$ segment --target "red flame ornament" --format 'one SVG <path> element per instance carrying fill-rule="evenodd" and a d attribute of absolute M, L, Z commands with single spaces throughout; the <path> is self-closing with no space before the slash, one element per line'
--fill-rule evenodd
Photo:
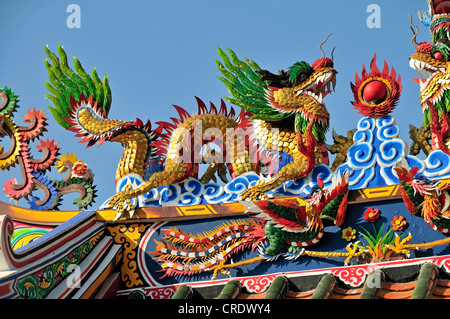
<path fill-rule="evenodd" d="M 365 66 L 363 64 L 361 79 L 356 73 L 355 78 L 355 83 L 350 84 L 355 99 L 352 103 L 355 109 L 357 109 L 361 115 L 369 117 L 386 115 L 393 111 L 400 97 L 402 88 L 400 74 L 398 78 L 394 67 L 389 74 L 389 67 L 385 61 L 384 66 L 382 71 L 379 70 L 376 64 L 376 53 L 375 53 L 370 65 L 370 73 L 367 73 Z"/>

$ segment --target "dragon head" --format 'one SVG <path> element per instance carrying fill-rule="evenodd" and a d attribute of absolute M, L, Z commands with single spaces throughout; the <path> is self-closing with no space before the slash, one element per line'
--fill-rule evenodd
<path fill-rule="evenodd" d="M 439 109 L 445 109 L 446 100 L 450 98 L 450 92 L 446 92 L 450 87 L 450 74 L 447 69 L 448 62 L 450 61 L 450 42 L 443 39 L 432 45 L 431 43 L 425 42 L 421 43 L 416 46 L 416 51 L 410 58 L 410 67 L 416 70 L 421 77 L 413 80 L 420 85 L 420 103 L 425 116 L 425 124 L 429 124 L 429 106 L 428 102 L 430 102 Z"/>
<path fill-rule="evenodd" d="M 246 58 L 245 61 L 240 60 L 232 50 L 228 49 L 229 56 L 219 48 L 219 54 L 222 58 L 223 62 L 216 61 L 219 69 L 223 76 L 219 78 L 227 87 L 232 96 L 225 98 L 230 102 L 253 114 L 252 119 L 274 122 L 280 122 L 280 127 L 295 128 L 290 126 L 294 123 L 296 130 L 304 131 L 310 122 L 315 122 L 311 130 L 317 139 L 324 141 L 325 133 L 328 128 L 330 116 L 323 101 L 324 97 L 331 92 L 335 85 L 337 72 L 334 68 L 332 59 L 327 58 L 321 47 L 328 38 L 319 45 L 323 56 L 311 64 L 303 61 L 295 63 L 286 70 L 282 70 L 275 74 L 263 69 L 256 63 Z"/>
<path fill-rule="evenodd" d="M 428 4 L 429 8 L 428 12 L 419 12 L 418 15 L 423 24 L 430 27 L 432 42 L 425 42 L 419 43 L 416 41 L 419 31 L 418 27 L 412 23 L 412 18 L 410 17 L 414 35 L 411 42 L 415 49 L 414 54 L 410 56 L 410 66 L 417 71 L 421 78 L 412 80 L 420 84 L 420 99 L 422 110 L 425 116 L 425 125 L 427 126 L 430 120 L 429 109 L 429 103 L 431 103 L 439 110 L 445 110 L 446 99 L 450 98 L 450 92 L 446 92 L 450 86 L 450 74 L 448 70 L 450 59 L 450 41 L 449 37 L 450 25 L 450 0 L 428 0 Z"/>
<path fill-rule="evenodd" d="M 437 191 L 438 190 L 437 186 L 438 182 L 434 182 L 430 180 L 422 174 L 419 174 L 415 175 L 411 183 L 411 185 L 413 188 L 415 193 L 418 193 L 423 196 L 426 195 L 431 195 L 432 190 L 433 191 Z"/>
<path fill-rule="evenodd" d="M 268 93 L 268 98 L 272 105 L 282 113 L 288 114 L 292 113 L 296 113 L 299 118 L 296 124 L 304 124 L 302 120 L 315 121 L 324 126 L 328 126 L 329 122 L 329 114 L 325 106 L 323 99 L 334 89 L 336 82 L 336 71 L 333 67 L 333 62 L 328 58 L 324 57 L 315 61 L 312 66 L 305 62 L 297 62 L 289 68 L 287 74 L 289 84 L 284 87 L 276 87 L 269 83 L 270 89 Z"/>
<path fill-rule="evenodd" d="M 450 16 L 445 12 L 450 12 L 450 1 L 435 1 L 429 0 L 430 12 L 418 14 L 423 23 L 430 26 L 432 41 L 431 43 L 427 42 L 417 43 L 416 38 L 418 34 L 418 27 L 413 24 L 411 18 L 411 24 L 416 30 L 411 42 L 415 49 L 414 54 L 410 56 L 410 66 L 417 71 L 421 78 L 412 80 L 420 85 L 420 100 L 422 111 L 424 115 L 424 128 L 430 127 L 432 132 L 437 139 L 438 145 L 445 153 L 449 148 L 445 145 L 449 131 L 447 106 L 450 102 L 450 42 L 449 38 L 450 20 Z"/>
<path fill-rule="evenodd" d="M 307 126 L 311 121 L 314 122 L 312 130 L 315 137 L 323 141 L 329 125 L 330 116 L 324 102 L 324 98 L 335 89 L 337 72 L 334 68 L 333 60 L 326 57 L 322 49 L 322 45 L 328 38 L 320 46 L 323 57 L 318 59 L 311 65 L 306 62 L 297 62 L 288 68 L 287 72 L 282 71 L 275 77 L 263 77 L 259 80 L 266 80 L 268 87 L 266 91 L 266 98 L 271 108 L 278 113 L 275 119 L 271 116 L 259 115 L 255 115 L 254 118 L 271 121 L 279 118 L 285 119 L 295 114 L 295 130 L 304 132 Z"/>

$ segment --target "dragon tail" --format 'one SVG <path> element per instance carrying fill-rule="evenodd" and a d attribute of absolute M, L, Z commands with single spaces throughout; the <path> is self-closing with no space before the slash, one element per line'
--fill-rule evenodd
<path fill-rule="evenodd" d="M 111 120 L 107 118 L 110 108 L 112 100 L 108 76 L 106 75 L 101 81 L 94 67 L 91 76 L 84 70 L 79 60 L 73 57 L 75 71 L 69 67 L 66 54 L 62 47 L 58 46 L 59 57 L 48 49 L 46 45 L 45 50 L 50 60 L 46 60 L 45 63 L 49 77 L 49 81 L 46 81 L 46 86 L 50 94 L 44 95 L 53 102 L 54 107 L 48 106 L 57 123 L 66 129 L 75 132 L 77 137 L 83 138 L 81 142 L 88 142 L 88 147 L 94 144 L 98 141 L 100 145 L 105 139 L 110 137 L 115 132 L 127 125 L 133 124 L 133 122 L 125 121 Z"/>
<path fill-rule="evenodd" d="M 59 59 L 46 45 L 45 50 L 51 62 L 47 60 L 45 62 L 49 77 L 49 81 L 46 81 L 46 86 L 50 93 L 45 96 L 52 101 L 55 107 L 49 107 L 56 121 L 64 128 L 69 129 L 71 124 L 65 119 L 69 117 L 69 113 L 72 108 L 70 101 L 71 97 L 77 101 L 79 101 L 82 94 L 86 98 L 92 96 L 97 105 L 98 111 L 106 118 L 110 108 L 112 100 L 111 91 L 109 84 L 108 74 L 101 81 L 95 68 L 92 70 L 92 77 L 84 70 L 80 62 L 77 58 L 73 57 L 75 71 L 69 67 L 66 54 L 62 47 L 58 45 Z"/>
<path fill-rule="evenodd" d="M 61 46 L 58 46 L 59 58 L 46 47 L 45 50 L 50 60 L 46 60 L 45 64 L 48 71 L 49 79 L 46 83 L 47 88 L 51 94 L 45 94 L 53 103 L 54 107 L 48 107 L 57 123 L 66 129 L 74 132 L 77 137 L 81 138 L 81 143 L 88 142 L 88 147 L 96 144 L 100 145 L 106 140 L 121 143 L 124 147 L 124 152 L 116 176 L 116 180 L 130 173 L 135 173 L 143 176 L 150 160 L 157 156 L 155 148 L 150 146 L 157 137 L 157 132 L 153 131 L 149 120 L 145 125 L 141 120 L 127 121 L 108 119 L 108 115 L 112 101 L 111 91 L 107 74 L 101 81 L 94 67 L 91 76 L 84 70 L 79 60 L 74 57 L 74 71 L 69 67 L 66 54 Z"/>

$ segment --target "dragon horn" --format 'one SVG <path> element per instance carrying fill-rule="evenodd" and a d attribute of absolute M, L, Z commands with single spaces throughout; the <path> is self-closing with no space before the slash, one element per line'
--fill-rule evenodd
<path fill-rule="evenodd" d="M 409 14 L 411 26 L 411 29 L 413 33 L 414 34 L 412 38 L 411 43 L 414 48 L 416 48 L 418 44 L 416 40 L 417 35 L 418 37 L 419 32 L 419 28 L 415 25 L 413 23 L 411 14 Z M 413 26 L 416 30 L 415 32 L 413 28 Z"/>
<path fill-rule="evenodd" d="M 333 34 L 331 32 L 320 45 L 320 51 L 322 52 L 323 56 L 323 58 L 325 58 L 325 54 L 322 48 L 322 46 L 325 42 L 326 44 L 327 39 Z"/>

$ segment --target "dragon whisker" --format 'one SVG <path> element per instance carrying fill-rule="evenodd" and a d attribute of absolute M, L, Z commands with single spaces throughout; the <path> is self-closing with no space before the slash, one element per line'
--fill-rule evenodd
<path fill-rule="evenodd" d="M 413 23 L 411 14 L 409 14 L 411 26 L 411 29 L 414 35 L 413 36 L 411 40 L 411 43 L 414 48 L 416 48 L 418 44 L 416 40 L 417 35 L 418 37 L 419 32 L 419 28 L 414 24 Z M 415 32 L 413 28 L 413 26 L 416 30 Z"/>
<path fill-rule="evenodd" d="M 322 45 L 325 44 L 328 39 L 332 34 L 331 32 L 320 45 L 320 47 L 319 47 L 322 54 L 323 54 L 323 58 L 325 58 L 325 54 L 322 48 Z"/>

